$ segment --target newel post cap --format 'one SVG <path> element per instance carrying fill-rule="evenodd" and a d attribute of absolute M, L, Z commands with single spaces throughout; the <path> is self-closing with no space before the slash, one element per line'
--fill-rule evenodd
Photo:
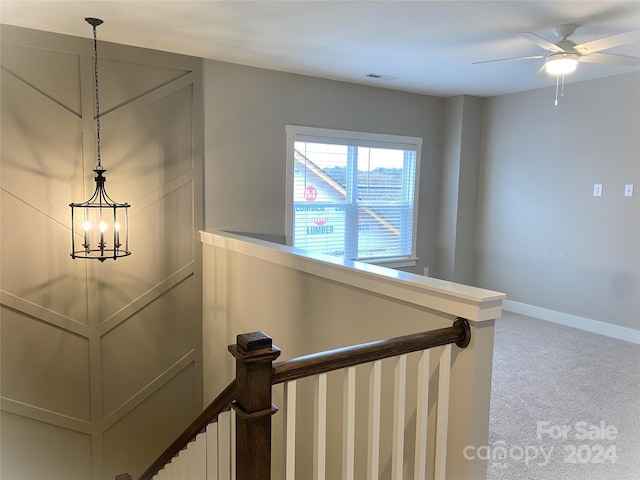
<path fill-rule="evenodd" d="M 228 346 L 229 352 L 237 359 L 247 363 L 260 363 L 268 361 L 272 361 L 280 355 L 281 351 L 278 347 L 274 346 L 271 338 L 262 331 L 248 333 L 237 335 L 237 344 Z"/>

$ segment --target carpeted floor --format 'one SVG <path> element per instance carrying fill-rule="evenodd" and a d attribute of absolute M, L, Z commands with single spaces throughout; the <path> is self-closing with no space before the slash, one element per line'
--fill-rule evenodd
<path fill-rule="evenodd" d="M 489 441 L 487 447 L 471 452 L 488 458 L 487 480 L 608 480 L 640 480 L 640 346 L 634 344 L 531 318 L 506 312 L 496 323 Z"/>

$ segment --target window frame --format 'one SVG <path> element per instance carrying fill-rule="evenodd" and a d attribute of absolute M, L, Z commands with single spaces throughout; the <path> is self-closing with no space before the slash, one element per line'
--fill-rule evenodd
<path fill-rule="evenodd" d="M 418 137 L 361 132 L 294 125 L 286 125 L 286 177 L 285 240 L 287 245 L 293 246 L 294 184 L 294 142 L 299 141 L 308 141 L 313 142 L 315 138 L 320 143 L 346 144 L 376 148 L 389 148 L 411 150 L 416 151 L 413 205 L 411 252 L 409 256 L 387 258 L 361 259 L 356 259 L 356 261 L 392 267 L 408 267 L 417 265 L 418 258 L 416 253 L 417 237 L 421 154 L 423 138 Z"/>

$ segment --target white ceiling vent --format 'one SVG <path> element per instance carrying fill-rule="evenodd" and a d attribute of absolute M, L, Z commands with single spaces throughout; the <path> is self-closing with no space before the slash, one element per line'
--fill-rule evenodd
<path fill-rule="evenodd" d="M 370 73 L 365 75 L 365 77 L 376 80 L 385 81 L 390 81 L 397 80 L 397 77 L 386 75 L 374 73 Z"/>

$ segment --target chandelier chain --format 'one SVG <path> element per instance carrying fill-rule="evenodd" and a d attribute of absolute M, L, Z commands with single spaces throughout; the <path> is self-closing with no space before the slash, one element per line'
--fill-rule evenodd
<path fill-rule="evenodd" d="M 101 167 L 101 153 L 100 130 L 100 113 L 99 100 L 98 77 L 98 68 L 97 45 L 97 26 L 93 24 L 94 48 L 94 84 L 95 88 L 96 112 L 97 148 L 97 163 L 98 167 Z"/>

